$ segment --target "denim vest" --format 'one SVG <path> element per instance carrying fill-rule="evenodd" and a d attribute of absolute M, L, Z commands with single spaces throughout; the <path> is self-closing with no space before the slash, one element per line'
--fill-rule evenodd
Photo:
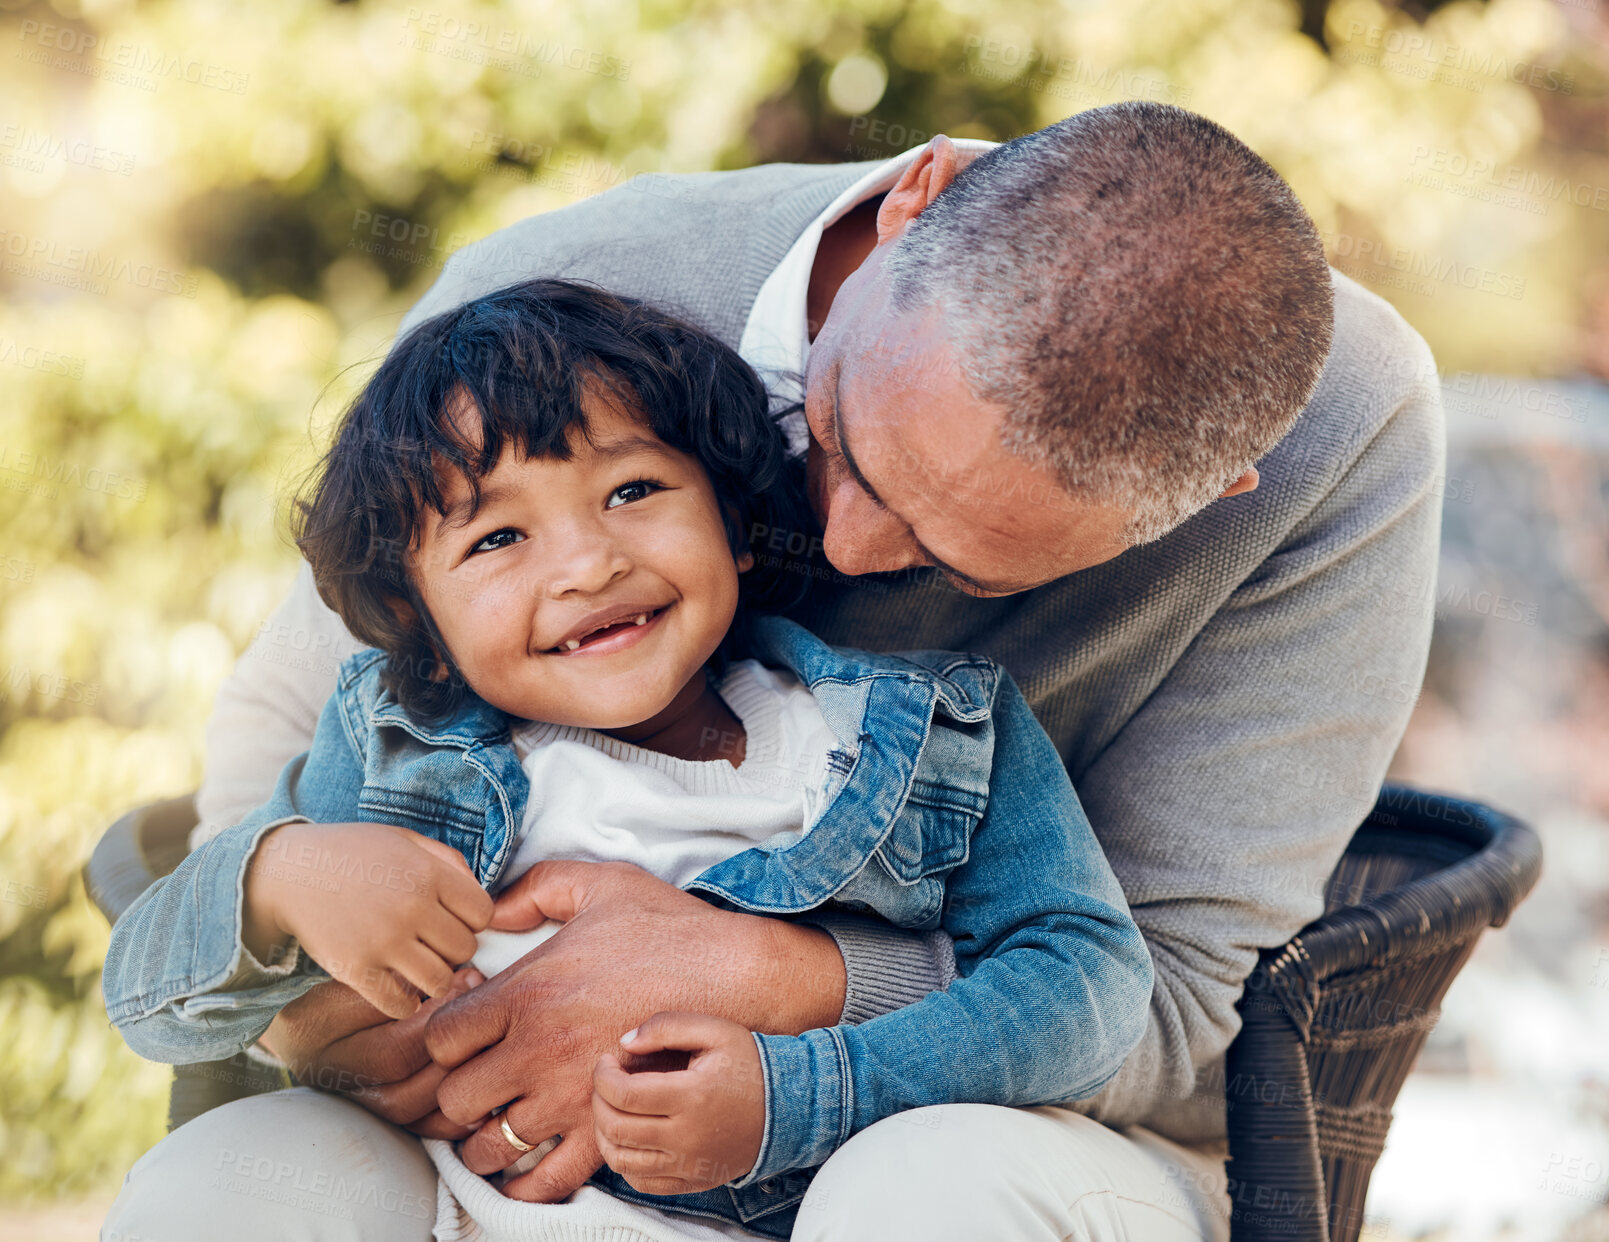
<path fill-rule="evenodd" d="M 1058 757 L 1007 673 L 982 656 L 932 652 L 879 655 L 830 647 L 791 621 L 766 617 L 753 624 L 753 656 L 793 671 L 814 695 L 838 744 L 829 753 L 823 811 L 805 836 L 779 849 L 750 848 L 710 867 L 685 887 L 726 908 L 783 916 L 827 908 L 869 913 L 909 929 L 942 929 L 954 941 L 958 978 L 947 990 L 866 1022 L 788 1036 L 754 1035 L 764 1071 L 767 1115 L 760 1156 L 750 1174 L 714 1191 L 666 1198 L 641 1195 L 605 1166 L 592 1180 L 619 1198 L 736 1221 L 754 1231 L 786 1238 L 813 1170 L 856 1131 L 897 1112 L 946 1101 L 1026 1105 L 1085 1099 L 1107 1082 L 1144 1032 L 1152 983 L 1151 960 Z M 369 650 L 347 660 L 309 751 L 286 767 L 270 802 L 190 856 L 135 903 L 115 925 L 102 981 L 108 1012 L 135 1052 L 174 1063 L 223 1059 L 258 1039 L 278 1009 L 329 976 L 303 955 L 274 968 L 255 962 L 240 941 L 240 894 L 246 865 L 260 835 L 285 822 L 387 822 L 445 842 L 460 851 L 484 886 L 498 882 L 513 852 L 529 789 L 504 714 L 476 698 L 443 726 L 422 727 L 379 684 L 384 655 Z"/>

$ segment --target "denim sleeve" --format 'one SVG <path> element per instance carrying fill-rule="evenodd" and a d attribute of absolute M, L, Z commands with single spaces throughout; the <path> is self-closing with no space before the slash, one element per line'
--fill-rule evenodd
<path fill-rule="evenodd" d="M 977 1102 L 1016 1106 L 1064 1102 L 1093 1095 L 1112 1077 L 1145 1031 L 1153 979 L 1147 949 L 1056 752 L 1009 677 L 1002 675 L 994 712 L 995 750 L 987 809 L 973 833 L 969 857 L 949 875 L 942 927 L 954 940 L 958 977 L 947 989 L 872 1020 L 789 1036 L 756 1034 L 767 1097 L 766 1126 L 756 1167 L 736 1186 L 821 1163 L 858 1130 L 904 1110 L 946 1102 Z"/>
<path fill-rule="evenodd" d="M 362 818 L 357 803 L 364 766 L 344 722 L 339 693 L 326 702 L 310 750 L 285 765 L 270 801 L 189 855 L 173 873 L 154 882 L 115 923 L 101 981 L 108 1015 L 135 1053 L 155 1061 L 178 1064 L 221 1060 L 241 1051 L 261 1036 L 280 1009 L 330 976 L 293 946 L 285 961 L 266 965 L 253 958 L 241 939 L 245 877 L 258 842 L 269 830 L 290 822 L 351 822 Z"/>

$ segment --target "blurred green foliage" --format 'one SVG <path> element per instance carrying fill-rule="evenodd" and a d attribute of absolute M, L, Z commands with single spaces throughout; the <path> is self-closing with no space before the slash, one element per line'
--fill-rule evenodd
<path fill-rule="evenodd" d="M 167 1073 L 130 1055 L 106 1024 L 97 989 L 107 933 L 76 876 L 102 827 L 126 808 L 197 784 L 204 722 L 215 687 L 289 583 L 295 559 L 278 522 L 287 485 L 310 465 L 324 429 L 453 248 L 503 225 L 607 189 L 639 170 L 731 168 L 765 160 L 883 159 L 936 133 L 1005 139 L 1095 105 L 1135 96 L 1181 104 L 1217 118 L 1267 155 L 1309 204 L 1341 266 L 1398 303 L 1448 367 L 1555 373 L 1581 365 L 1591 283 L 1609 253 L 1603 54 L 1575 28 L 1589 13 L 1539 0 L 1459 0 L 1404 12 L 1367 0 L 1063 0 L 827 0 L 818 3 L 663 0 L 482 4 L 61 0 L 56 5 L 0 0 L 0 186 L 0 531 L 0 1196 L 16 1198 L 107 1187 L 160 1134 Z"/>

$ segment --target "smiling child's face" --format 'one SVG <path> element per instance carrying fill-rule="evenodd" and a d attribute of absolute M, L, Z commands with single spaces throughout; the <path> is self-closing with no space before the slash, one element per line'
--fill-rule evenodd
<path fill-rule="evenodd" d="M 409 565 L 417 588 L 463 677 L 481 698 L 516 717 L 603 729 L 649 726 L 704 693 L 703 668 L 728 630 L 737 606 L 739 564 L 734 562 L 714 491 L 699 461 L 664 444 L 641 419 L 593 388 L 585 403 L 591 442 L 575 433 L 572 459 L 523 458 L 512 445 L 481 482 L 481 508 L 469 517 L 470 487 L 455 471 L 442 471 L 447 517 L 426 508 Z M 480 439 L 480 415 L 467 400 L 454 413 L 457 427 L 471 445 Z M 740 568 L 753 565 L 744 552 Z"/>

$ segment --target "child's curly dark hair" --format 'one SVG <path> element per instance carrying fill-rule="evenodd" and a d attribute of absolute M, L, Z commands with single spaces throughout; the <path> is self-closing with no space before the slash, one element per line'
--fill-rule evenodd
<path fill-rule="evenodd" d="M 764 384 L 736 352 L 705 331 L 648 304 L 573 281 L 543 279 L 521 283 L 478 298 L 420 324 L 400 340 L 346 412 L 335 440 L 294 512 L 294 534 L 322 597 L 358 639 L 387 653 L 383 682 L 409 714 L 428 723 L 449 718 L 470 694 L 407 571 L 408 553 L 426 505 L 446 515 L 438 469 L 456 469 L 479 505 L 480 485 L 510 443 L 524 456 L 571 459 L 571 434 L 588 435 L 582 395 L 589 384 L 603 387 L 643 415 L 660 440 L 702 462 L 720 502 L 734 556 L 746 548 L 752 531 L 812 531 L 799 465 L 790 461 Z M 745 610 L 782 610 L 799 600 L 805 580 L 762 562 L 742 576 L 738 618 L 716 658 L 719 664 L 741 647 Z M 466 444 L 446 412 L 461 392 L 481 413 L 481 442 Z"/>

